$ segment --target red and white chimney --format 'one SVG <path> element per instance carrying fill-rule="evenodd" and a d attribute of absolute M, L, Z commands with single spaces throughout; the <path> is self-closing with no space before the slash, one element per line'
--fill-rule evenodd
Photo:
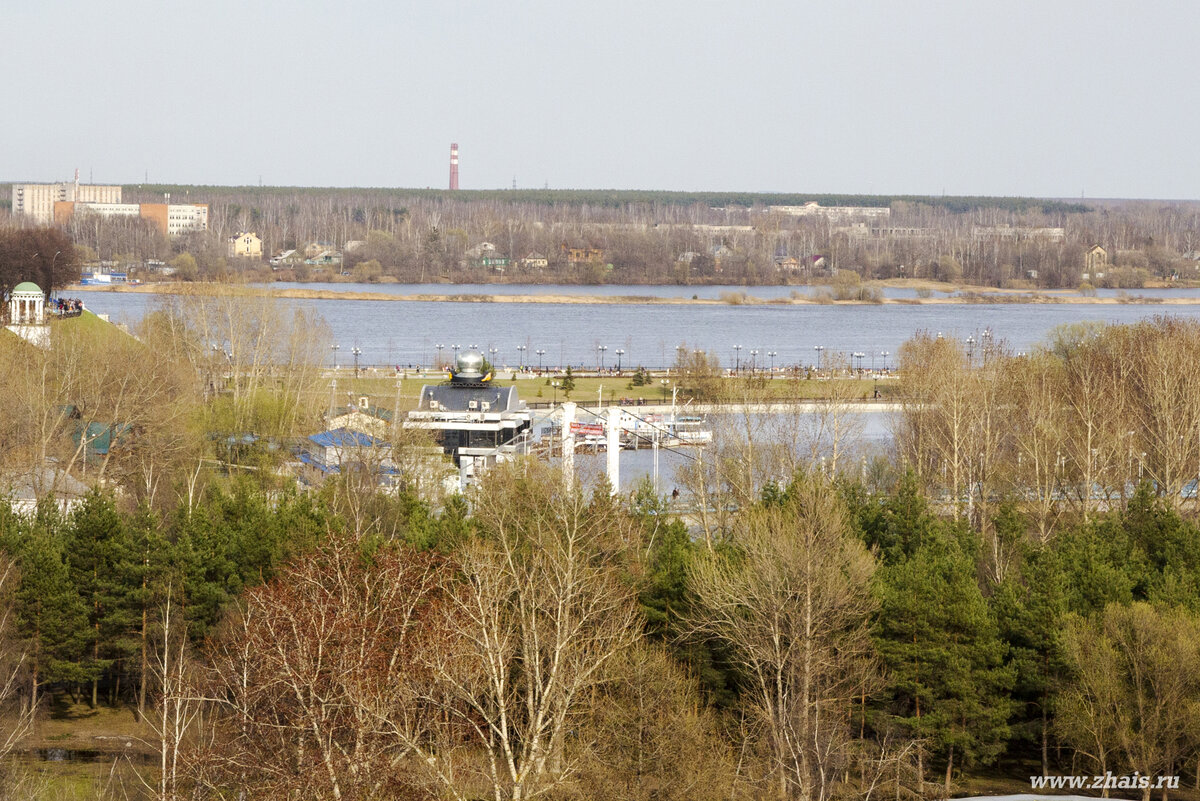
<path fill-rule="evenodd" d="M 459 166 L 458 143 L 452 143 L 450 153 L 450 169 L 449 190 L 459 190 L 459 177 L 458 170 Z"/>

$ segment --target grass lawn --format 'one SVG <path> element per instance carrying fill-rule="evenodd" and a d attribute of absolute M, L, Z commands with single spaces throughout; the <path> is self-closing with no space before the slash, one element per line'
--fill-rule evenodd
<path fill-rule="evenodd" d="M 131 709 L 126 707 L 117 709 L 101 706 L 94 709 L 84 704 L 71 704 L 59 696 L 47 716 L 38 721 L 27 747 L 38 757 L 31 756 L 24 763 L 30 774 L 32 798 L 59 801 L 83 801 L 98 797 L 104 788 L 123 782 L 133 797 L 140 783 L 134 771 L 152 783 L 155 772 L 151 742 L 153 735 L 148 726 L 137 721 Z M 52 749 L 62 749 L 67 759 L 44 759 L 39 757 Z"/>
<path fill-rule="evenodd" d="M 516 386 L 521 399 L 530 402 L 549 402 L 572 399 L 578 402 L 593 402 L 602 388 L 605 402 L 623 399 L 643 399 L 655 403 L 670 403 L 672 384 L 663 385 L 662 380 L 675 381 L 662 375 L 652 375 L 652 385 L 631 386 L 632 374 L 602 376 L 578 376 L 574 378 L 575 388 L 568 398 L 561 388 L 562 374 L 538 376 L 518 373 L 514 381 L 512 372 L 504 371 L 493 381 L 502 386 Z M 870 399 L 877 387 L 882 399 L 895 399 L 899 381 L 892 377 L 877 380 L 866 378 L 808 379 L 777 376 L 773 379 L 759 378 L 721 378 L 722 391 L 729 402 L 760 402 L 774 400 L 811 400 L 827 397 L 835 389 L 848 392 L 850 398 L 858 400 Z M 396 404 L 397 380 L 393 375 L 383 376 L 365 371 L 356 379 L 349 370 L 340 372 L 337 380 L 339 401 L 367 396 L 372 404 L 391 409 Z M 443 373 L 427 373 L 420 376 L 411 375 L 400 381 L 400 404 L 403 410 L 414 408 L 423 385 L 440 383 L 446 379 Z M 327 378 L 323 390 L 328 398 L 330 391 Z M 688 397 L 681 393 L 678 399 L 682 402 Z M 551 382 L 559 382 L 557 390 Z"/>

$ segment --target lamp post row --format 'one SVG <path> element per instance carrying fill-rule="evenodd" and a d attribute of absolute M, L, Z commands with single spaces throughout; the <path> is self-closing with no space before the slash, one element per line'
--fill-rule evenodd
<path fill-rule="evenodd" d="M 776 350 L 764 351 L 757 349 L 748 349 L 749 362 L 752 373 L 757 367 L 757 355 L 766 355 L 770 360 L 770 372 L 774 373 L 775 359 L 779 354 Z M 887 359 L 891 354 L 889 350 L 874 351 L 870 352 L 871 368 L 874 372 L 876 356 L 883 360 L 883 369 L 887 370 Z M 968 359 L 973 358 L 975 344 L 987 344 L 986 340 L 980 341 L 969 335 L 965 340 L 968 350 Z M 608 345 L 597 345 L 598 361 L 598 369 L 603 372 Z M 736 343 L 733 347 L 735 354 L 734 374 L 740 374 L 741 370 L 740 354 L 744 346 Z M 826 345 L 814 345 L 815 356 L 815 365 L 818 372 L 822 367 L 822 358 Z M 615 348 L 614 353 L 617 357 L 617 372 L 621 373 L 623 366 L 623 358 L 627 351 L 623 348 Z M 525 367 L 525 355 L 529 350 L 529 345 L 517 345 L 520 368 Z M 350 351 L 355 361 L 355 375 L 359 375 L 359 359 L 363 351 L 355 345 Z M 335 343 L 330 345 L 334 369 L 339 369 L 337 355 L 342 345 Z M 858 362 L 857 367 L 861 372 L 863 365 L 863 360 L 869 355 L 862 351 L 854 351 L 851 356 Z M 531 351 L 538 356 L 538 370 L 542 370 L 544 366 L 544 357 L 547 352 L 543 347 Z M 433 346 L 437 352 L 437 366 L 440 367 L 442 362 L 442 352 L 447 346 L 441 342 Z M 499 349 L 493 347 L 488 349 L 494 367 Z M 453 350 L 455 362 L 462 346 L 458 344 L 448 346 Z M 984 336 L 989 337 L 991 332 L 986 332 Z"/>

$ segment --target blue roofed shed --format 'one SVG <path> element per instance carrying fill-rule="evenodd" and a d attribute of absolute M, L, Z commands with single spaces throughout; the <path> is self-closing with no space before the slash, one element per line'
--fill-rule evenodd
<path fill-rule="evenodd" d="M 387 443 L 363 433 L 343 428 L 338 428 L 309 436 L 305 441 L 299 457 L 300 461 L 311 466 L 324 473 L 338 473 L 344 465 L 380 463 L 386 455 Z"/>

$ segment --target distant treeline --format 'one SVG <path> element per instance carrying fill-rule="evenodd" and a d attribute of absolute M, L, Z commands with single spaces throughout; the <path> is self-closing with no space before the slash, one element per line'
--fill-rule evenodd
<path fill-rule="evenodd" d="M 177 280 L 269 280 L 267 261 L 278 256 L 271 273 L 277 281 L 323 281 L 343 272 L 361 282 L 640 284 L 809 284 L 830 282 L 838 273 L 854 273 L 864 280 L 906 278 L 1011 288 L 1139 288 L 1151 282 L 1200 281 L 1200 206 L 1186 202 L 1114 201 L 1092 204 L 1025 198 L 517 189 L 485 191 L 383 188 L 229 187 L 150 184 L 125 187 L 126 200 L 207 203 L 209 229 L 168 238 L 146 219 L 77 214 L 64 226 L 84 261 L 109 260 L 138 275 L 150 260 L 170 262 Z M 771 207 L 811 203 L 844 208 L 888 208 L 886 216 L 843 212 L 794 214 Z M 245 231 L 259 235 L 262 255 L 234 259 L 228 244 Z M 27 225 L 24 220 L 9 217 L 11 226 Z"/>
<path fill-rule="evenodd" d="M 984 209 L 997 209 L 1015 212 L 1038 210 L 1048 213 L 1085 213 L 1093 210 L 1085 204 L 1060 200 L 1023 197 L 892 195 L 874 195 L 815 193 L 693 192 L 658 190 L 582 189 L 526 189 L 458 190 L 376 187 L 357 188 L 140 184 L 124 186 L 124 192 L 131 196 L 172 194 L 172 198 L 237 196 L 241 197 L 311 195 L 348 198 L 367 194 L 403 202 L 407 199 L 435 200 L 494 201 L 541 205 L 592 206 L 618 209 L 634 204 L 652 204 L 682 206 L 702 205 L 712 207 L 794 206 L 812 202 L 825 206 L 862 207 L 889 207 L 895 202 L 917 203 L 958 213 Z"/>

